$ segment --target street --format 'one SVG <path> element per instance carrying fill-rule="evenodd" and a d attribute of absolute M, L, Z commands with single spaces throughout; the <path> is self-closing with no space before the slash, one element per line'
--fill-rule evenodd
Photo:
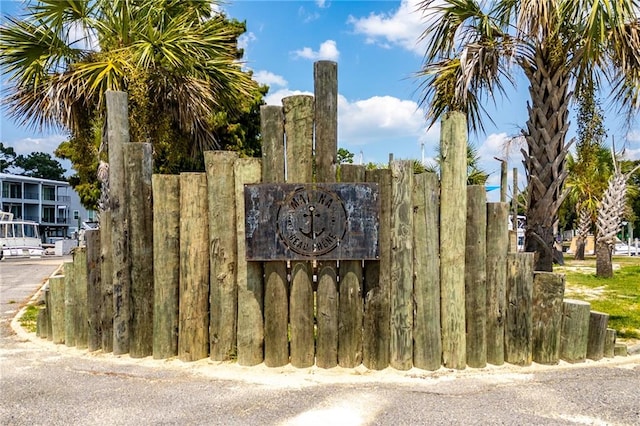
<path fill-rule="evenodd" d="M 202 425 L 325 425 L 514 424 L 569 425 L 573 424 L 620 425 L 640 424 L 640 355 L 575 365 L 517 367 L 509 365 L 457 371 L 442 369 L 435 372 L 419 370 L 399 371 L 389 368 L 378 373 L 361 367 L 354 369 L 284 368 L 243 367 L 233 363 L 219 363 L 208 360 L 186 363 L 176 360 L 134 359 L 56 345 L 19 330 L 2 335 L 0 354 L 0 425 Z M 0 262 L 2 313 L 3 322 L 13 306 L 22 303 L 56 267 L 41 260 L 23 264 Z M 24 280 L 23 286 L 13 280 Z M 13 297 L 17 303 L 7 303 Z"/>

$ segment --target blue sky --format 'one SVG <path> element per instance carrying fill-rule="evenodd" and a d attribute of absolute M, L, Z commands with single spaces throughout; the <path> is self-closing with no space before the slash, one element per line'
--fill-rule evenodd
<path fill-rule="evenodd" d="M 255 79 L 270 86 L 267 103 L 279 105 L 283 96 L 313 92 L 313 62 L 322 58 L 338 62 L 339 96 L 339 145 L 354 153 L 357 161 L 385 163 L 390 152 L 397 158 L 421 158 L 421 148 L 424 143 L 426 159 L 433 157 L 439 138 L 439 125 L 427 129 L 423 111 L 418 104 L 421 98 L 419 82 L 414 76 L 421 66 L 423 49 L 417 40 L 425 25 L 424 17 L 416 11 L 417 0 L 377 1 L 312 0 L 306 1 L 230 1 L 221 6 L 228 16 L 247 22 L 247 33 L 240 39 L 245 51 L 246 67 L 253 70 Z M 493 157 L 505 157 L 504 144 L 506 138 L 517 134 L 526 121 L 526 102 L 529 97 L 526 82 L 521 81 L 508 97 L 486 105 L 495 123 L 486 122 L 486 134 L 469 135 L 481 155 L 483 168 L 491 173 L 489 184 L 499 182 L 499 164 Z M 11 122 L 2 110 L 0 139 L 20 153 L 39 151 L 51 152 L 66 136 L 58 134 L 40 134 Z M 614 137 L 618 147 L 626 141 L 629 158 L 640 158 L 640 128 L 637 122 L 630 130 L 625 128 L 614 111 L 607 118 L 608 135 Z M 520 148 L 512 148 L 508 156 L 510 167 L 521 166 Z M 2 14 L 13 13 L 20 7 L 20 2 L 0 1 Z M 571 121 L 570 137 L 575 134 L 575 120 Z"/>

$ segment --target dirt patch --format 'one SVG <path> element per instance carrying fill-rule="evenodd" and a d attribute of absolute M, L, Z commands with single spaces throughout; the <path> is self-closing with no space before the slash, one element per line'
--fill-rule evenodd
<path fill-rule="evenodd" d="M 604 286 L 593 288 L 585 286 L 573 285 L 567 285 L 565 289 L 565 297 L 578 297 L 585 300 L 598 300 L 603 299 L 606 295 L 606 290 Z"/>

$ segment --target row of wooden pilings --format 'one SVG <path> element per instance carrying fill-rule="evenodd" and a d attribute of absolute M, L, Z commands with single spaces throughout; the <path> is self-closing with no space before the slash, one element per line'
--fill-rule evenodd
<path fill-rule="evenodd" d="M 361 364 L 376 370 L 391 366 L 399 370 L 478 367 L 504 364 L 556 363 L 561 359 L 573 362 L 608 355 L 613 333 L 606 331 L 607 315 L 589 312 L 588 304 L 563 300 L 564 276 L 533 271 L 533 253 L 509 253 L 506 203 L 487 203 L 484 186 L 466 186 L 466 124 L 463 115 L 454 113 L 442 121 L 441 150 L 443 154 L 440 181 L 434 173 L 414 174 L 412 161 L 390 161 L 389 169 L 367 170 L 360 166 L 343 165 L 336 171 L 337 143 L 337 66 L 326 61 L 315 63 L 315 96 L 295 96 L 283 99 L 283 107 L 262 107 L 263 160 L 242 158 L 231 152 L 205 152 L 205 172 L 172 176 L 152 175 L 151 145 L 128 142 L 127 102 L 125 93 L 107 92 L 110 175 L 110 209 L 100 217 L 101 230 L 87 232 L 87 247 L 75 252 L 73 266 L 65 265 L 65 276 L 51 278 L 39 329 L 55 342 L 84 347 L 94 350 L 162 359 L 175 356 L 186 362 L 210 357 L 214 361 L 236 360 L 243 365 L 283 366 L 354 367 Z M 373 182 L 379 185 L 379 260 L 248 262 L 245 257 L 244 185 L 256 183 L 318 183 L 335 181 L 337 175 L 342 182 Z"/>

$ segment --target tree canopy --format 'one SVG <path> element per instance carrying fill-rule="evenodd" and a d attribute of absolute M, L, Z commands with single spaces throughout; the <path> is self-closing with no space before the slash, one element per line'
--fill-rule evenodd
<path fill-rule="evenodd" d="M 20 17 L 9 17 L 0 30 L 1 66 L 10 83 L 5 92 L 5 105 L 12 117 L 21 123 L 37 127 L 65 129 L 71 137 L 59 147 L 56 155 L 71 160 L 77 175 L 72 179 L 86 207 L 95 207 L 99 193 L 96 177 L 98 161 L 106 158 L 107 146 L 103 137 L 106 89 L 128 92 L 131 142 L 153 142 L 156 169 L 165 172 L 202 169 L 202 152 L 207 149 L 232 147 L 249 155 L 259 154 L 259 136 L 255 123 L 256 112 L 267 89 L 258 85 L 240 63 L 243 52 L 238 47 L 237 39 L 245 30 L 245 24 L 228 18 L 217 10 L 218 1 L 182 0 L 143 0 L 134 2 L 125 0 L 30 1 L 26 14 Z"/>

